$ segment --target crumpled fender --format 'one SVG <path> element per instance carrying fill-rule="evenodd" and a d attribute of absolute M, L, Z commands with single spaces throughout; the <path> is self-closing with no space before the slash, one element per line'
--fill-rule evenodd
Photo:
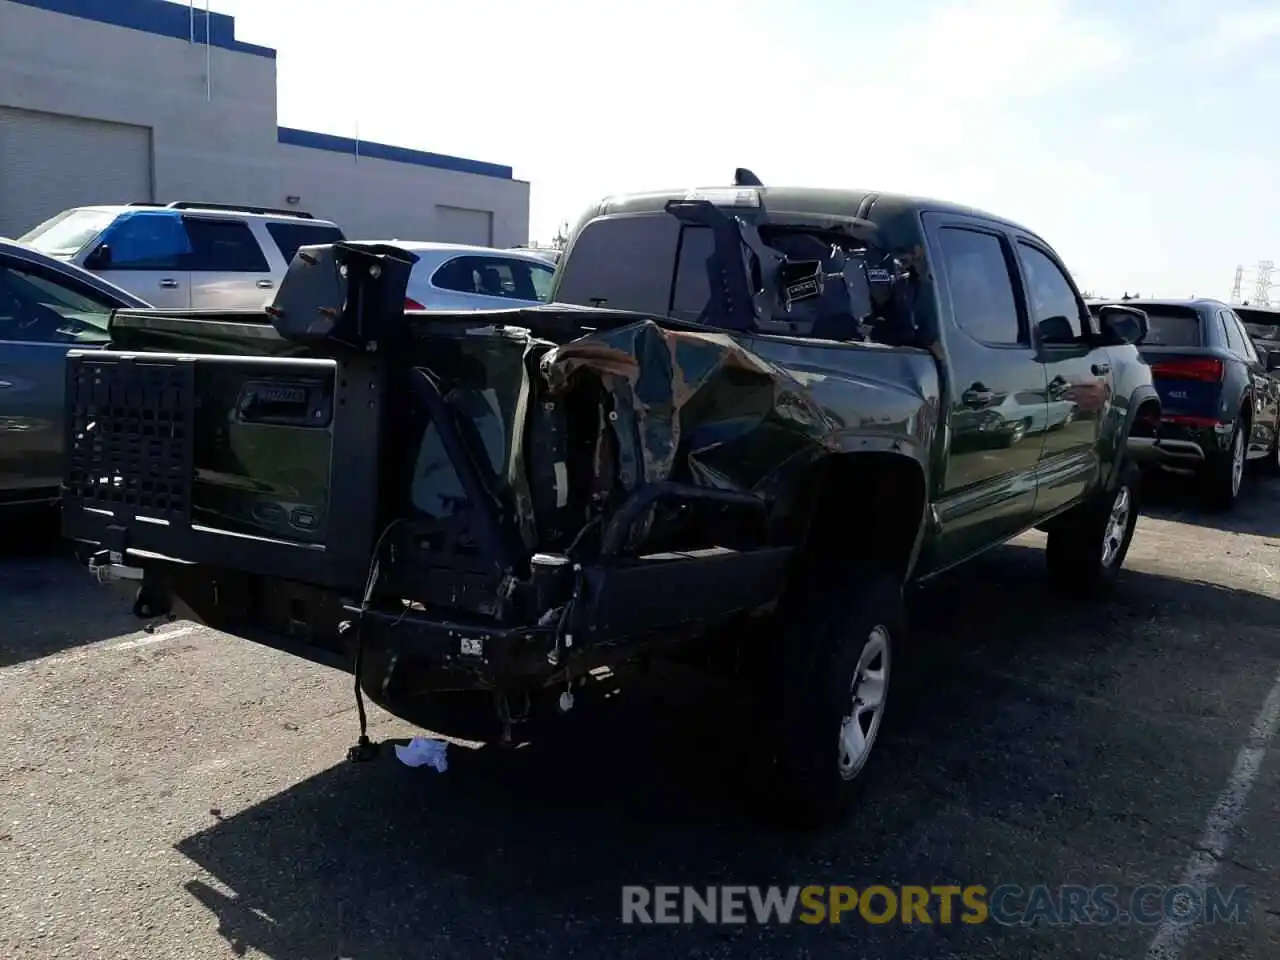
<path fill-rule="evenodd" d="M 552 392 L 568 391 L 575 376 L 585 371 L 600 379 L 612 399 L 611 424 L 619 446 L 619 480 L 629 492 L 642 484 L 677 478 L 716 489 L 752 492 L 767 486 L 785 466 L 786 472 L 838 448 L 840 426 L 812 399 L 805 387 L 785 370 L 753 353 L 729 334 L 664 328 L 654 320 L 642 321 L 580 338 L 551 350 L 542 360 L 542 371 Z"/>
<path fill-rule="evenodd" d="M 644 483 L 675 479 L 719 489 L 755 493 L 766 498 L 816 460 L 831 453 L 890 452 L 914 459 L 926 471 L 939 408 L 936 366 L 928 351 L 674 329 L 648 319 L 583 337 L 553 349 L 543 358 L 541 370 L 552 392 L 568 391 L 576 375 L 586 372 L 598 378 L 612 398 L 611 424 L 619 446 L 620 481 L 629 492 Z"/>

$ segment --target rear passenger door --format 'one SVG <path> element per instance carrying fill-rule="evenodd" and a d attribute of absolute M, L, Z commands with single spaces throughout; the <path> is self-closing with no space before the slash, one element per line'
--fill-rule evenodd
<path fill-rule="evenodd" d="M 1017 256 L 1031 322 L 1037 362 L 1044 367 L 1046 378 L 1046 415 L 1035 431 L 1042 438 L 1035 510 L 1038 517 L 1055 511 L 1089 494 L 1102 479 L 1104 437 L 1113 408 L 1113 383 L 1110 354 L 1094 338 L 1093 319 L 1065 268 L 1048 248 L 1033 238 L 1019 235 L 1016 242 Z"/>
<path fill-rule="evenodd" d="M 232 218 L 218 218 L 187 214 L 182 219 L 191 247 L 188 261 L 191 280 L 191 307 L 230 310 L 259 310 L 274 297 L 270 266 L 253 232 L 245 221 Z"/>
<path fill-rule="evenodd" d="M 942 281 L 937 289 L 943 316 L 941 332 L 945 342 L 947 382 L 944 397 L 949 438 L 940 487 L 936 494 L 939 533 L 937 555 L 928 562 L 932 569 L 944 568 L 1031 525 L 1041 440 L 1036 428 L 1045 421 L 1045 368 L 1036 362 L 1026 312 L 1017 294 L 1017 274 L 1011 240 L 1002 227 L 979 220 L 928 213 L 925 218 L 932 260 Z"/>

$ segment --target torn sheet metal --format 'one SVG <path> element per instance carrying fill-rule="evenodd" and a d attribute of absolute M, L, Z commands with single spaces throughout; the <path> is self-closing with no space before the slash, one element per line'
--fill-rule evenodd
<path fill-rule="evenodd" d="M 837 425 L 790 374 L 753 353 L 728 334 L 668 329 L 649 319 L 586 336 L 555 348 L 542 358 L 541 369 L 552 393 L 569 392 L 577 376 L 587 372 L 600 380 L 613 402 L 609 416 L 618 447 L 619 483 L 629 492 L 648 482 L 674 480 L 718 489 L 762 494 L 781 471 L 790 476 L 795 468 L 836 447 Z"/>

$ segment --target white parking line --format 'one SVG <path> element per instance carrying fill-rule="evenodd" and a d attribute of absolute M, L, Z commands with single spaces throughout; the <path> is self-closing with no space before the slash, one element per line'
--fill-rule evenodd
<path fill-rule="evenodd" d="M 1230 779 L 1209 813 L 1197 849 L 1188 860 L 1180 883 L 1197 890 L 1203 890 L 1213 879 L 1230 843 L 1230 834 L 1245 810 L 1249 794 L 1261 770 L 1269 747 L 1280 724 L 1280 676 L 1279 674 L 1250 730 L 1249 736 L 1237 755 Z M 1147 953 L 1147 960 L 1177 960 L 1192 929 L 1192 919 L 1166 918 L 1159 927 Z"/>
<path fill-rule="evenodd" d="M 122 639 L 110 640 L 84 646 L 71 651 L 54 654 L 38 659 L 0 669 L 0 676 L 9 677 L 52 666 L 58 666 L 96 656 L 100 654 L 126 651 L 149 646 L 189 634 L 195 631 L 195 626 L 179 626 L 166 630 L 157 630 L 153 633 Z"/>

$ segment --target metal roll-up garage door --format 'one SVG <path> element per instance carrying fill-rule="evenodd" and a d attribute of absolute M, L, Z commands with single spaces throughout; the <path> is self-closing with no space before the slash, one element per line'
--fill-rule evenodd
<path fill-rule="evenodd" d="M 17 237 L 62 209 L 79 205 L 152 200 L 151 128 L 64 115 L 0 107 L 0 236 Z"/>
<path fill-rule="evenodd" d="M 492 245 L 492 215 L 491 211 L 469 209 L 443 205 L 436 205 L 436 231 L 435 241 L 442 242 L 488 246 Z"/>

